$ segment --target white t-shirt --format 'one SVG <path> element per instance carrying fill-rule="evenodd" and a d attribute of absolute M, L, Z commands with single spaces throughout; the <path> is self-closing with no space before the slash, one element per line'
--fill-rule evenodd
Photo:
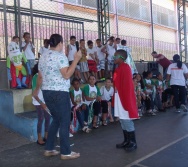
<path fill-rule="evenodd" d="M 94 47 L 92 49 L 88 48 L 87 49 L 87 60 L 93 60 L 93 58 L 88 54 L 92 54 L 96 53 L 96 51 Z M 94 56 L 95 56 L 95 55 L 94 54 Z"/>
<path fill-rule="evenodd" d="M 104 100 L 109 101 L 113 95 L 114 93 L 114 89 L 112 86 L 109 91 L 107 90 L 105 86 L 102 86 L 100 89 L 101 94 L 102 96 L 101 95 L 102 100 Z"/>
<path fill-rule="evenodd" d="M 92 98 L 96 98 L 97 96 L 97 90 L 96 86 L 91 87 L 89 84 L 89 97 Z M 85 100 L 85 102 L 88 106 L 92 101 L 89 101 Z"/>
<path fill-rule="evenodd" d="M 83 103 L 82 95 L 82 91 L 80 88 L 77 92 L 76 90 L 71 90 L 72 95 L 73 93 L 74 99 L 74 103 L 75 101 L 77 105 L 81 106 Z M 72 103 L 71 101 L 71 106 L 74 106 Z"/>
<path fill-rule="evenodd" d="M 36 47 L 32 44 L 30 42 L 27 46 L 26 50 L 24 51 L 25 57 L 26 55 L 27 60 L 31 60 L 35 59 L 35 56 L 33 52 L 32 51 L 33 47 L 34 48 Z M 24 40 L 22 43 L 22 48 L 25 47 L 26 43 Z"/>
<path fill-rule="evenodd" d="M 108 44 L 107 43 L 106 48 L 108 55 L 107 59 L 109 60 L 113 60 L 113 56 L 114 56 L 116 49 L 115 51 L 114 43 L 112 46 Z"/>
<path fill-rule="evenodd" d="M 185 78 L 184 74 L 188 73 L 188 70 L 185 64 L 182 64 L 182 68 L 180 70 L 177 66 L 177 63 L 173 63 L 169 65 L 167 72 L 167 74 L 171 75 L 170 81 L 170 85 L 174 85 L 185 86 Z"/>
<path fill-rule="evenodd" d="M 73 45 L 69 44 L 68 47 L 69 45 L 69 50 L 68 59 L 69 61 L 73 61 L 74 60 L 74 56 L 77 51 L 76 45 Z"/>
<path fill-rule="evenodd" d="M 41 55 L 48 51 L 50 49 L 48 48 L 44 48 L 46 47 L 42 46 L 39 51 L 39 52 Z"/>
<path fill-rule="evenodd" d="M 152 83 L 151 79 L 145 79 L 145 81 L 147 85 L 151 85 Z M 146 92 L 148 93 L 152 93 L 152 90 L 147 88 L 146 86 Z"/>
<path fill-rule="evenodd" d="M 39 60 L 39 70 L 42 74 L 43 81 L 41 89 L 44 90 L 45 90 L 64 91 L 69 92 L 70 84 L 70 79 L 64 79 L 60 71 L 61 68 L 69 67 L 68 59 L 67 58 L 64 54 L 57 51 L 49 50 L 49 51 L 42 55 L 40 59 Z"/>
<path fill-rule="evenodd" d="M 100 50 L 104 47 L 101 45 L 101 47 L 96 46 L 95 49 L 97 53 L 98 58 L 101 62 L 101 60 L 105 60 L 105 56 L 103 52 Z"/>

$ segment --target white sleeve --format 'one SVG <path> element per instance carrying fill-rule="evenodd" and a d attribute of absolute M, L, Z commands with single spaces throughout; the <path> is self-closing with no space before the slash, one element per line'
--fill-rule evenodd
<path fill-rule="evenodd" d="M 171 65 L 169 65 L 167 72 L 168 75 L 171 75 Z"/>
<path fill-rule="evenodd" d="M 100 89 L 100 92 L 102 96 L 104 93 L 104 87 L 103 85 Z"/>
<path fill-rule="evenodd" d="M 184 74 L 188 73 L 188 69 L 186 65 L 184 64 L 183 63 L 183 68 Z"/>
<path fill-rule="evenodd" d="M 60 54 L 62 55 L 58 56 L 57 62 L 58 66 L 59 69 L 67 67 L 69 67 L 69 64 L 68 59 L 64 54 Z"/>
<path fill-rule="evenodd" d="M 42 47 L 41 47 L 38 53 L 40 53 L 42 56 L 42 49 L 43 51 Z"/>
<path fill-rule="evenodd" d="M 110 96 L 113 96 L 114 92 L 114 88 L 112 87 L 111 86 L 111 90 L 112 88 Z"/>
<path fill-rule="evenodd" d="M 24 42 L 23 41 L 21 47 L 25 47 L 26 43 Z"/>

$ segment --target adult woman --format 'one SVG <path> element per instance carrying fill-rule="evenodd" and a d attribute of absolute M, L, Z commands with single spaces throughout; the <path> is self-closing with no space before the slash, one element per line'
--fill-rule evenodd
<path fill-rule="evenodd" d="M 183 64 L 180 60 L 180 56 L 177 54 L 176 53 L 173 57 L 173 59 L 174 63 L 170 64 L 167 71 L 167 77 L 166 81 L 168 82 L 170 79 L 170 84 L 173 91 L 175 103 L 176 108 L 176 112 L 180 112 L 180 107 L 186 112 L 188 111 L 185 105 L 186 94 L 185 83 L 185 77 L 188 78 L 188 70 L 185 64 Z M 181 104 L 180 106 L 180 102 L 181 100 Z"/>
<path fill-rule="evenodd" d="M 52 156 L 60 153 L 54 149 L 54 144 L 57 132 L 60 127 L 59 133 L 60 137 L 60 147 L 61 159 L 72 159 L 77 158 L 81 155 L 79 153 L 71 152 L 70 148 L 69 139 L 70 112 L 71 110 L 69 93 L 70 83 L 69 77 L 70 78 L 74 72 L 75 68 L 81 57 L 81 53 L 79 52 L 75 55 L 74 60 L 70 66 L 67 58 L 62 52 L 63 46 L 63 39 L 61 35 L 57 34 L 52 34 L 49 41 L 50 45 L 50 50 L 42 55 L 39 61 L 39 70 L 36 90 L 33 92 L 34 96 L 36 96 L 41 85 L 43 86 L 41 87 L 45 102 L 51 113 L 53 120 L 50 126 L 47 140 L 46 145 L 46 150 L 44 154 L 46 156 Z"/>

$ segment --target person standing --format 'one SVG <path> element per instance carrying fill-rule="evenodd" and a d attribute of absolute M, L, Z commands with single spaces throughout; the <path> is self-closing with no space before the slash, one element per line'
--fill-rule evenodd
<path fill-rule="evenodd" d="M 119 117 L 124 136 L 124 141 L 121 143 L 116 145 L 116 148 L 124 148 L 128 151 L 132 151 L 136 149 L 137 147 L 136 139 L 135 134 L 135 129 L 134 125 L 133 120 L 138 118 L 138 113 L 136 103 L 136 96 L 134 91 L 134 87 L 133 83 L 131 70 L 128 64 L 124 63 L 127 57 L 127 53 L 126 51 L 121 49 L 122 50 L 117 50 L 115 53 L 114 59 L 114 63 L 118 66 L 115 71 L 113 79 L 114 83 L 115 91 L 114 99 L 115 115 L 117 117 Z"/>
<path fill-rule="evenodd" d="M 58 129 L 60 128 L 59 132 L 60 138 L 60 147 L 61 159 L 74 159 L 79 157 L 80 153 L 71 152 L 70 148 L 69 137 L 70 116 L 71 108 L 69 92 L 70 84 L 70 78 L 73 74 L 77 64 L 82 56 L 80 51 L 76 53 L 74 59 L 70 67 L 67 57 L 62 53 L 63 45 L 63 39 L 61 35 L 57 34 L 52 34 L 49 41 L 50 46 L 50 50 L 44 55 L 40 57 L 39 64 L 39 69 L 36 89 L 34 90 L 33 95 L 35 97 L 37 96 L 40 88 L 41 87 L 46 105 L 50 111 L 52 116 L 53 120 L 49 128 L 47 141 L 46 143 L 44 155 L 47 156 L 52 156 L 57 155 L 60 153 L 54 149 L 54 145 Z"/>
<path fill-rule="evenodd" d="M 185 83 L 186 85 L 185 77 L 187 80 L 188 76 L 188 70 L 185 64 L 180 61 L 180 56 L 177 54 L 176 53 L 173 57 L 173 59 L 174 63 L 170 64 L 167 71 L 167 77 L 166 81 L 167 83 L 170 79 L 170 84 L 173 91 L 175 104 L 176 108 L 176 112 L 180 113 L 178 112 L 182 111 L 179 109 L 181 109 L 186 112 L 188 111 L 187 107 L 185 105 L 186 98 L 186 94 Z"/>

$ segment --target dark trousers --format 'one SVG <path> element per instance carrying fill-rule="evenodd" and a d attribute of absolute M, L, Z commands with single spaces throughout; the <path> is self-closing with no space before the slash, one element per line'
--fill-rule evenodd
<path fill-rule="evenodd" d="M 84 126 L 84 122 L 88 122 L 89 109 L 87 105 L 86 107 L 86 110 L 82 110 L 82 107 L 80 107 L 80 111 L 76 111 L 76 115 L 79 123 L 82 129 Z"/>
<path fill-rule="evenodd" d="M 71 153 L 69 139 L 70 118 L 71 114 L 70 113 L 71 109 L 69 92 L 59 91 L 57 91 L 43 90 L 43 94 L 45 102 L 51 113 L 53 120 L 49 128 L 47 141 L 45 146 L 45 150 L 54 150 L 55 145 L 56 135 L 59 128 L 60 142 L 60 153 L 64 155 L 67 155 Z"/>
<path fill-rule="evenodd" d="M 153 111 L 154 107 L 154 103 L 152 95 L 149 95 L 150 98 L 146 98 L 145 100 L 146 110 L 148 110 L 152 109 Z"/>
<path fill-rule="evenodd" d="M 168 95 L 173 95 L 173 91 L 172 88 L 169 88 L 165 90 L 162 94 L 162 101 L 163 103 L 167 102 L 168 98 Z"/>
<path fill-rule="evenodd" d="M 185 86 L 173 85 L 171 85 L 173 92 L 174 98 L 176 109 L 179 109 L 180 107 L 180 102 L 185 105 L 186 93 L 186 91 Z"/>

